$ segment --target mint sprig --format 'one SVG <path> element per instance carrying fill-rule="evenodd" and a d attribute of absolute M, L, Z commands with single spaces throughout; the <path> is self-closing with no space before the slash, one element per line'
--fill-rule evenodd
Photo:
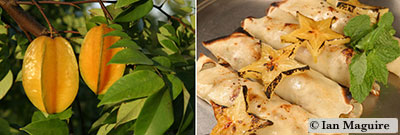
<path fill-rule="evenodd" d="M 387 81 L 389 73 L 385 65 L 400 56 L 400 48 L 397 41 L 394 38 L 395 31 L 392 25 L 394 20 L 394 16 L 390 11 L 382 16 L 377 24 L 371 24 L 370 17 L 366 15 L 362 15 L 355 17 L 348 22 L 344 29 L 344 34 L 351 38 L 350 46 L 356 53 L 351 62 L 349 66 L 350 76 L 350 91 L 354 99 L 361 103 L 369 94 L 372 88 L 374 81 L 380 82 L 387 85 Z"/>

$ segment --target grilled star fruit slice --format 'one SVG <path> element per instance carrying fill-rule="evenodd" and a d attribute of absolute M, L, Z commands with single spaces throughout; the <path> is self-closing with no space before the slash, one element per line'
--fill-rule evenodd
<path fill-rule="evenodd" d="M 276 86 L 280 81 L 280 80 L 286 76 L 309 69 L 309 67 L 298 63 L 293 58 L 299 45 L 300 44 L 294 44 L 286 47 L 279 50 L 276 50 L 266 44 L 262 44 L 262 49 L 261 58 L 257 61 L 239 70 L 240 74 L 243 78 L 248 78 L 262 80 L 263 83 L 266 89 L 265 90 L 267 97 L 270 98 L 273 93 L 273 91 Z"/>
<path fill-rule="evenodd" d="M 62 112 L 73 102 L 77 94 L 79 85 L 79 76 L 78 67 L 75 55 L 71 46 L 68 41 L 61 37 L 52 38 L 44 36 L 40 36 L 34 40 L 29 46 L 26 51 L 24 58 L 22 72 L 22 81 L 25 92 L 32 104 L 41 111 L 50 114 Z"/>
<path fill-rule="evenodd" d="M 388 12 L 390 10 L 387 8 L 375 6 L 371 6 L 360 3 L 358 0 L 327 0 L 327 2 L 335 7 L 340 11 L 348 13 L 355 15 L 365 15 L 363 14 L 370 16 L 372 24 L 378 22 L 379 18 L 380 17 L 384 14 Z"/>
<path fill-rule="evenodd" d="M 79 58 L 79 66 L 82 77 L 85 82 L 92 91 L 96 94 L 104 94 L 113 83 L 123 76 L 125 68 L 125 64 L 108 64 L 108 63 L 114 55 L 124 48 L 115 48 L 111 49 L 110 46 L 120 40 L 120 37 L 116 36 L 102 36 L 114 30 L 115 29 L 110 28 L 104 24 L 100 24 L 102 25 L 91 28 L 86 35 L 82 44 L 81 50 Z"/>
<path fill-rule="evenodd" d="M 314 62 L 317 62 L 317 59 L 319 55 L 322 51 L 326 45 L 333 45 L 331 44 L 339 45 L 344 44 L 350 41 L 350 39 L 336 32 L 331 29 L 332 22 L 334 21 L 334 18 L 331 18 L 319 21 L 314 21 L 314 20 L 303 15 L 299 13 L 298 14 L 298 19 L 300 23 L 300 28 L 296 30 L 289 34 L 281 36 L 281 38 L 282 42 L 289 43 L 298 44 L 306 46 L 308 50 L 314 58 Z"/>
<path fill-rule="evenodd" d="M 239 95 L 235 100 L 234 103 L 231 107 L 226 107 L 216 104 L 212 102 L 212 105 L 214 110 L 215 116 L 218 122 L 216 126 L 212 129 L 211 135 L 247 135 L 256 134 L 264 132 L 269 129 L 265 128 L 273 125 L 273 122 L 269 120 L 260 118 L 253 114 L 247 112 L 247 102 L 242 89 Z"/>

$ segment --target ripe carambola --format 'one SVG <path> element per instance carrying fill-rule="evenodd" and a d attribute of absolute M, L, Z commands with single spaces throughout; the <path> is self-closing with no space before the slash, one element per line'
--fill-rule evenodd
<path fill-rule="evenodd" d="M 61 37 L 52 38 L 45 36 L 40 36 L 34 40 L 29 46 L 26 51 L 24 58 L 22 72 L 23 86 L 26 94 L 31 102 L 40 110 L 49 114 L 58 113 L 63 111 L 70 106 L 77 94 L 79 86 L 79 76 L 78 67 L 75 55 L 71 46 L 68 41 Z"/>
<path fill-rule="evenodd" d="M 99 94 L 104 94 L 113 83 L 123 76 L 125 68 L 125 64 L 108 64 L 112 57 L 123 48 L 108 48 L 113 44 L 120 40 L 120 37 L 116 36 L 102 36 L 108 33 L 114 30 L 114 29 L 108 27 L 104 24 L 99 25 L 101 26 L 96 26 L 90 29 L 86 35 L 82 44 L 79 59 L 79 66 L 82 78 L 88 86 L 94 93 Z"/>

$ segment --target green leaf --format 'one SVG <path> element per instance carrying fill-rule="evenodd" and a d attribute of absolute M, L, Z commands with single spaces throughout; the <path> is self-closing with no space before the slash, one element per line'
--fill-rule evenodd
<path fill-rule="evenodd" d="M 398 41 L 394 39 L 388 39 L 384 41 L 388 41 L 385 43 L 383 43 L 377 46 L 376 51 L 377 56 L 378 54 L 379 59 L 386 63 L 390 63 L 391 62 L 400 56 L 400 49 Z"/>
<path fill-rule="evenodd" d="M 138 50 L 131 48 L 127 48 L 125 49 L 120 51 L 112 57 L 108 64 L 116 63 L 117 64 L 139 64 L 152 65 L 153 63 L 154 62 L 150 59 L 148 57 Z"/>
<path fill-rule="evenodd" d="M 386 13 L 379 18 L 378 27 L 382 27 L 391 28 L 394 21 L 394 17 L 392 13 L 390 12 L 388 12 Z"/>
<path fill-rule="evenodd" d="M 127 100 L 138 98 L 146 97 L 150 95 L 164 87 L 164 83 L 162 79 L 158 75 L 153 72 L 146 70 L 141 70 L 139 71 L 134 71 L 134 72 L 127 75 L 116 81 L 109 89 L 105 94 L 102 100 L 100 101 L 99 106 L 107 104 L 111 104 L 121 102 Z"/>
<path fill-rule="evenodd" d="M 155 71 L 154 66 L 144 65 L 137 65 L 135 69 L 133 70 L 135 71 L 144 70 Z"/>
<path fill-rule="evenodd" d="M 186 115 L 185 119 L 182 119 L 182 121 L 179 127 L 178 132 L 177 134 L 180 135 L 184 133 L 185 129 L 187 129 L 188 126 L 192 123 L 194 118 L 194 114 L 193 110 L 189 104 L 189 108 L 190 108 L 188 113 Z"/>
<path fill-rule="evenodd" d="M 386 67 L 386 63 L 379 59 L 379 58 L 376 54 L 374 50 L 372 53 L 371 51 L 367 57 L 368 65 L 370 68 L 371 66 L 372 77 L 376 79 L 376 81 L 380 82 L 384 84 L 387 84 L 388 75 L 389 73 Z"/>
<path fill-rule="evenodd" d="M 118 36 L 122 38 L 125 38 L 130 39 L 130 36 L 126 33 L 120 30 L 115 30 L 113 31 L 112 31 L 108 33 L 103 35 L 103 37 L 110 36 Z"/>
<path fill-rule="evenodd" d="M 154 64 L 158 69 L 162 71 L 167 71 L 172 72 L 174 71 L 170 69 L 171 67 L 171 61 L 167 58 L 169 57 L 161 56 L 156 56 L 158 57 L 153 57 L 152 60 L 155 61 L 155 64 Z"/>
<path fill-rule="evenodd" d="M 0 63 L 0 79 L 2 79 L 8 74 L 11 67 L 11 66 L 8 59 L 3 59 Z"/>
<path fill-rule="evenodd" d="M 130 128 L 134 127 L 135 121 L 131 121 L 129 122 L 128 122 L 124 124 L 120 125 L 115 125 L 118 127 L 116 128 L 115 128 L 108 133 L 111 135 L 133 135 L 133 129 Z"/>
<path fill-rule="evenodd" d="M 140 113 L 135 125 L 135 134 L 142 135 L 159 135 L 164 134 L 167 130 L 172 124 L 174 120 L 172 102 L 171 96 L 169 91 L 165 89 L 163 89 L 152 95 L 147 99 Z"/>
<path fill-rule="evenodd" d="M 96 16 L 92 17 L 89 21 L 89 22 L 101 24 L 106 24 L 107 22 L 105 17 L 103 16 Z"/>
<path fill-rule="evenodd" d="M 378 28 L 369 33 L 359 41 L 356 45 L 357 48 L 368 51 L 372 49 L 377 46 L 377 41 L 381 41 L 383 37 L 384 38 L 388 39 L 384 36 L 388 36 L 386 35 L 389 34 L 383 27 L 378 27 Z"/>
<path fill-rule="evenodd" d="M 151 0 L 140 0 L 140 1 L 135 3 L 129 8 L 125 10 L 117 16 L 114 20 L 116 22 L 128 22 L 135 21 L 143 17 L 149 13 L 153 7 L 153 1 Z"/>
<path fill-rule="evenodd" d="M 11 87 L 13 83 L 13 75 L 10 69 L 7 74 L 0 82 L 0 99 L 2 99 L 7 93 Z"/>
<path fill-rule="evenodd" d="M 157 34 L 157 37 L 159 42 L 163 47 L 171 52 L 171 54 L 176 53 L 180 50 L 179 49 L 176 45 L 174 41 L 171 40 L 160 34 Z"/>
<path fill-rule="evenodd" d="M 109 25 L 108 26 L 108 27 L 118 30 L 122 31 L 123 29 L 123 27 L 121 25 L 117 24 L 111 24 Z"/>
<path fill-rule="evenodd" d="M 10 135 L 11 134 L 10 131 L 10 127 L 8 121 L 4 120 L 3 118 L 0 118 L 0 134 L 5 135 Z"/>
<path fill-rule="evenodd" d="M 349 66 L 350 72 L 350 76 L 353 76 L 356 84 L 361 84 L 364 79 L 365 75 L 367 71 L 367 57 L 365 53 L 361 53 L 363 54 L 357 54 L 353 57 L 351 62 Z"/>
<path fill-rule="evenodd" d="M 173 64 L 178 63 L 188 63 L 182 55 L 178 54 L 171 54 L 173 55 L 169 55 L 168 57 L 171 61 Z"/>
<path fill-rule="evenodd" d="M 97 135 L 106 135 L 114 128 L 116 124 L 104 124 L 106 125 L 101 126 L 97 133 Z"/>
<path fill-rule="evenodd" d="M 159 28 L 160 33 L 165 36 L 175 36 L 175 28 L 171 25 L 169 24 L 165 24 Z"/>
<path fill-rule="evenodd" d="M 116 122 L 118 111 L 117 109 L 120 107 L 116 106 L 109 112 L 111 112 L 103 122 L 103 124 L 112 124 L 116 123 Z M 104 108 L 106 108 L 105 106 Z"/>
<path fill-rule="evenodd" d="M 158 57 L 153 57 L 152 60 L 156 61 L 159 65 L 169 68 L 171 67 L 171 63 L 169 59 L 167 58 L 169 57 L 161 56 L 156 56 Z"/>
<path fill-rule="evenodd" d="M 362 103 L 369 94 L 372 88 L 372 83 L 373 85 L 374 79 L 370 76 L 372 76 L 372 74 L 370 70 L 367 70 L 366 76 L 364 77 L 364 81 L 360 84 L 355 83 L 355 76 L 350 76 L 350 91 L 352 95 L 352 97 L 358 101 L 360 103 Z"/>
<path fill-rule="evenodd" d="M 191 26 L 194 30 L 195 28 L 195 26 L 196 22 L 195 24 L 196 20 L 195 17 L 196 19 L 195 15 L 192 15 L 190 16 Z"/>
<path fill-rule="evenodd" d="M 137 43 L 129 39 L 122 39 L 118 41 L 111 46 L 109 47 L 112 48 L 117 48 L 124 47 L 131 48 L 137 50 L 137 49 L 141 49 L 141 47 L 136 44 Z"/>
<path fill-rule="evenodd" d="M 89 133 L 93 132 L 94 131 L 102 125 L 103 125 L 103 123 L 107 118 L 110 114 L 111 113 L 107 112 L 105 113 L 98 119 L 93 123 L 89 131 Z"/>
<path fill-rule="evenodd" d="M 70 118 L 72 116 L 73 112 L 70 106 L 69 108 L 64 111 L 60 113 L 55 114 L 51 114 L 47 117 L 50 119 L 52 119 L 56 118 L 62 120 L 66 120 Z"/>
<path fill-rule="evenodd" d="M 356 44 L 359 40 L 373 30 L 370 22 L 370 17 L 367 15 L 359 15 L 361 16 L 357 16 L 351 19 L 344 28 L 344 33 L 346 36 L 350 36 L 351 40 L 351 44 L 352 46 Z"/>
<path fill-rule="evenodd" d="M 146 100 L 144 97 L 143 99 L 139 99 L 125 103 L 122 103 L 118 111 L 117 120 L 117 125 L 120 125 L 133 120 L 137 118 Z"/>
<path fill-rule="evenodd" d="M 117 2 L 115 6 L 115 8 L 120 8 L 128 5 L 139 1 L 140 0 L 121 0 L 117 1 Z"/>
<path fill-rule="evenodd" d="M 111 16 L 115 17 L 116 16 L 122 12 L 122 9 L 120 8 L 116 8 L 115 9 L 114 4 L 112 4 L 107 6 L 106 7 L 109 12 L 110 12 Z M 97 16 L 104 16 L 104 13 L 102 9 L 100 8 L 94 8 L 87 10 L 92 14 L 90 15 Z"/>
<path fill-rule="evenodd" d="M 37 121 L 33 122 L 22 128 L 22 130 L 32 135 L 68 135 L 69 133 L 68 127 L 66 123 L 58 119 L 47 119 L 49 120 L 45 120 Z"/>
<path fill-rule="evenodd" d="M 171 74 L 167 74 L 168 84 L 172 90 L 172 96 L 174 100 L 175 100 L 182 91 L 183 83 L 177 76 Z"/>
<path fill-rule="evenodd" d="M 47 119 L 45 115 L 40 111 L 35 111 L 33 114 L 32 119 L 31 117 L 31 122 L 41 121 L 42 120 L 46 120 Z"/>

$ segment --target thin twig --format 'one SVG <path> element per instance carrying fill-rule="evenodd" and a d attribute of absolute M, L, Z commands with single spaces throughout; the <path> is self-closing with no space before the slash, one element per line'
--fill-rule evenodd
<path fill-rule="evenodd" d="M 69 5 L 77 8 L 79 9 L 81 8 L 72 2 L 68 2 L 54 1 L 39 1 L 36 3 L 43 4 L 54 4 L 65 5 Z M 21 4 L 34 5 L 34 4 L 33 2 L 25 1 L 16 1 L 17 4 Z"/>
<path fill-rule="evenodd" d="M 163 14 L 166 16 L 167 16 L 168 19 L 171 19 L 171 15 L 170 15 L 163 10 L 162 9 L 162 5 L 160 6 L 153 5 L 153 7 L 157 9 Z"/>
<path fill-rule="evenodd" d="M 192 32 L 196 32 L 195 31 L 192 27 L 188 27 L 180 18 L 173 16 L 170 17 L 175 20 L 176 20 L 180 23 L 186 28 L 189 28 Z"/>
<path fill-rule="evenodd" d="M 155 67 L 153 67 L 157 73 L 160 77 L 163 77 L 160 71 Z"/>
<path fill-rule="evenodd" d="M 164 0 L 164 2 L 158 7 L 163 7 L 163 5 L 169 0 Z"/>
<path fill-rule="evenodd" d="M 153 5 L 153 7 L 157 9 L 163 14 L 166 16 L 167 16 L 168 20 L 172 19 L 177 21 L 181 24 L 186 28 L 190 28 L 188 29 L 192 31 L 192 32 L 196 32 L 195 31 L 192 27 L 188 27 L 180 18 L 173 16 L 170 15 L 163 10 L 162 9 L 162 5 L 160 6 Z"/>
<path fill-rule="evenodd" d="M 99 3 L 105 15 L 108 19 L 112 21 L 113 19 L 113 18 L 107 9 L 102 1 L 103 0 L 98 0 Z"/>
<path fill-rule="evenodd" d="M 89 3 L 98 2 L 98 0 L 87 0 L 85 1 L 78 1 L 72 2 L 70 3 L 76 4 L 80 4 Z M 115 3 L 118 1 L 101 1 L 104 3 Z"/>
<path fill-rule="evenodd" d="M 48 24 L 50 31 L 50 37 L 53 37 L 53 31 L 55 31 L 55 34 L 57 32 L 51 24 L 47 17 L 44 13 L 42 9 L 38 3 L 37 4 L 36 0 L 32 0 L 32 2 L 39 10 L 44 18 Z"/>

